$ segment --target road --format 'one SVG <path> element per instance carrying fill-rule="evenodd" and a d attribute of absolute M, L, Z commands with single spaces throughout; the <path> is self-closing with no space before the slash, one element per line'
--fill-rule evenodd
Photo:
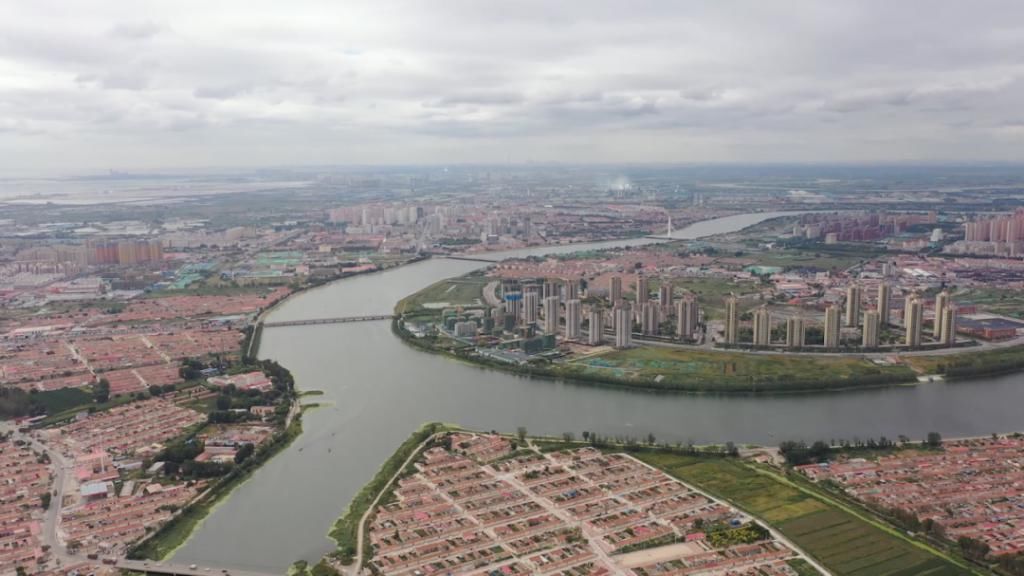
<path fill-rule="evenodd" d="M 23 434 L 17 431 L 13 424 L 5 422 L 0 425 L 0 430 L 13 433 L 13 439 L 26 441 L 33 450 L 46 453 L 49 457 L 53 466 L 54 476 L 51 486 L 52 499 L 49 507 L 44 514 L 42 530 L 39 541 L 45 546 L 49 546 L 51 557 L 50 563 L 61 565 L 78 562 L 81 558 L 67 553 L 66 548 L 58 536 L 58 526 L 63 500 L 73 481 L 73 464 L 66 459 L 56 450 L 50 448 L 29 434 Z"/>
<path fill-rule="evenodd" d="M 421 451 L 423 447 L 443 433 L 438 433 L 430 436 L 414 449 L 406 460 L 398 469 L 396 473 L 391 477 L 374 499 L 360 519 L 357 529 L 357 550 L 355 558 L 352 564 L 348 567 L 342 566 L 335 566 L 344 574 L 348 576 L 355 576 L 359 574 L 363 561 L 364 540 L 365 528 L 366 522 L 377 506 L 381 497 L 386 493 L 392 484 L 411 463 Z"/>
<path fill-rule="evenodd" d="M 274 576 L 270 574 L 240 570 L 219 569 L 205 566 L 175 564 L 164 562 L 141 560 L 140 561 L 121 559 L 116 562 L 115 567 L 122 570 L 147 574 L 159 574 L 171 576 L 208 576 L 212 574 L 227 576 Z"/>

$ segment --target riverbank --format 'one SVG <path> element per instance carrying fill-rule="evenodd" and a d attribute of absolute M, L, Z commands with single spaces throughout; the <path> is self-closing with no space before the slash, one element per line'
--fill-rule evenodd
<path fill-rule="evenodd" d="M 910 359 L 911 364 L 920 371 L 927 374 L 938 374 L 949 380 L 967 380 L 985 377 L 1009 374 L 1024 371 L 1024 345 L 1018 345 L 998 349 L 943 356 L 920 356 Z"/>
<path fill-rule="evenodd" d="M 913 384 L 917 382 L 917 374 L 905 367 L 874 367 L 859 359 L 758 355 L 718 351 L 678 350 L 679 357 L 668 361 L 656 358 L 646 359 L 643 355 L 664 356 L 673 352 L 664 349 L 640 348 L 614 353 L 625 358 L 626 362 L 654 362 L 646 365 L 634 364 L 628 373 L 611 362 L 602 363 L 600 358 L 588 363 L 532 363 L 520 365 L 497 361 L 477 354 L 470 347 L 442 348 L 434 345 L 431 337 L 418 337 L 405 328 L 400 318 L 392 320 L 392 332 L 409 346 L 428 353 L 437 354 L 478 366 L 527 377 L 569 381 L 581 384 L 654 392 L 674 392 L 698 394 L 786 394 L 816 392 L 832 392 Z M 671 363 L 681 365 L 675 373 L 671 369 Z M 720 368 L 720 372 L 713 371 L 711 364 Z M 737 374 L 737 366 L 744 367 Z M 698 370 L 699 364 L 707 364 Z"/>
<path fill-rule="evenodd" d="M 357 493 L 341 516 L 335 523 L 329 533 L 329 537 L 336 542 L 337 549 L 334 555 L 338 562 L 346 566 L 361 560 L 367 552 L 368 544 L 362 536 L 364 519 L 370 510 L 391 488 L 393 478 L 400 473 L 409 459 L 414 457 L 420 446 L 431 436 L 451 428 L 441 423 L 427 423 L 422 426 L 407 439 L 384 463 L 372 479 Z M 354 570 L 358 570 L 362 566 L 356 565 Z"/>
<path fill-rule="evenodd" d="M 163 560 L 169 557 L 180 547 L 184 545 L 209 514 L 222 502 L 250 478 L 263 465 L 293 442 L 302 432 L 302 413 L 317 406 L 316 404 L 299 406 L 297 396 L 294 401 L 297 407 L 294 412 L 289 414 L 290 421 L 284 430 L 273 435 L 270 441 L 256 449 L 252 456 L 215 481 L 198 497 L 183 508 L 169 521 L 143 540 L 135 544 L 129 551 L 127 557 L 133 559 Z"/>

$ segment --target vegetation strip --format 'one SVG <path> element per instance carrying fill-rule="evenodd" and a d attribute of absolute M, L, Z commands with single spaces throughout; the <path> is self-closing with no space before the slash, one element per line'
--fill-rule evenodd
<path fill-rule="evenodd" d="M 928 573 L 934 576 L 980 573 L 968 568 L 964 563 L 926 545 L 906 537 L 893 528 L 840 504 L 815 489 L 801 487 L 774 473 L 730 459 L 714 459 L 660 452 L 642 452 L 636 456 L 646 462 L 730 502 L 752 514 L 760 517 L 839 576 L 873 576 L 881 574 L 913 574 Z M 860 562 L 864 557 L 858 546 L 868 545 L 875 551 L 891 551 L 892 556 L 880 565 L 864 565 Z"/>
<path fill-rule="evenodd" d="M 428 423 L 415 432 L 389 457 L 371 480 L 356 494 L 343 514 L 334 524 L 329 535 L 338 544 L 335 555 L 342 564 L 351 564 L 357 555 L 360 524 L 362 518 L 379 494 L 386 489 L 391 478 L 400 471 L 403 465 L 418 447 L 428 438 L 438 432 L 447 429 L 445 425 L 438 423 Z"/>
<path fill-rule="evenodd" d="M 193 532 L 221 500 L 242 484 L 259 468 L 286 447 L 302 433 L 301 411 L 285 431 L 275 434 L 270 442 L 256 449 L 253 455 L 219 479 L 205 492 L 198 498 L 185 507 L 172 519 L 153 533 L 149 537 L 133 546 L 127 557 L 131 559 L 142 559 L 161 560 L 166 558 L 187 541 Z"/>

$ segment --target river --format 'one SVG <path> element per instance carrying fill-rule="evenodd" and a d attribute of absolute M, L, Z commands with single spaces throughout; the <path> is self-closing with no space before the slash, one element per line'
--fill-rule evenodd
<path fill-rule="evenodd" d="M 404 439 L 425 421 L 445 421 L 480 429 L 511 431 L 522 425 L 532 434 L 595 431 L 604 435 L 656 436 L 657 440 L 774 444 L 784 439 L 832 439 L 905 434 L 917 439 L 935 430 L 948 437 L 978 435 L 1019 428 L 1024 391 L 1019 374 L 962 383 L 932 383 L 918 386 L 786 396 L 722 396 L 643 392 L 529 378 L 470 365 L 410 348 L 391 333 L 388 321 L 265 329 L 259 356 L 276 359 L 291 370 L 300 388 L 325 391 L 316 401 L 331 404 L 305 414 L 303 434 L 221 504 L 174 556 L 174 562 L 282 573 L 297 559 L 315 560 L 334 546 L 325 534 L 353 497 Z M 469 272 L 483 264 L 434 258 L 385 272 L 346 279 L 290 298 L 269 316 L 276 321 L 339 316 L 390 313 L 398 300 L 437 281 Z M 698 223 L 674 232 L 675 238 L 693 238 L 738 230 L 779 214 L 764 213 L 736 216 Z M 487 255 L 494 258 L 651 243 L 649 238 Z"/>

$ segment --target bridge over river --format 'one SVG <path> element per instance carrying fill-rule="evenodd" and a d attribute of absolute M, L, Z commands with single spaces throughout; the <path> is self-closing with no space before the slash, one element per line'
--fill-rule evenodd
<path fill-rule="evenodd" d="M 175 576 L 282 576 L 279 574 L 266 573 L 242 570 L 223 569 L 205 566 L 177 564 L 156 561 L 120 559 L 115 563 L 115 567 L 122 570 L 146 574 Z"/>
<path fill-rule="evenodd" d="M 354 316 L 298 320 L 284 321 L 266 321 L 261 323 L 264 328 L 269 328 L 291 326 L 298 326 L 324 324 L 332 324 L 388 320 L 395 317 L 392 315 L 364 315 L 362 316 Z"/>

